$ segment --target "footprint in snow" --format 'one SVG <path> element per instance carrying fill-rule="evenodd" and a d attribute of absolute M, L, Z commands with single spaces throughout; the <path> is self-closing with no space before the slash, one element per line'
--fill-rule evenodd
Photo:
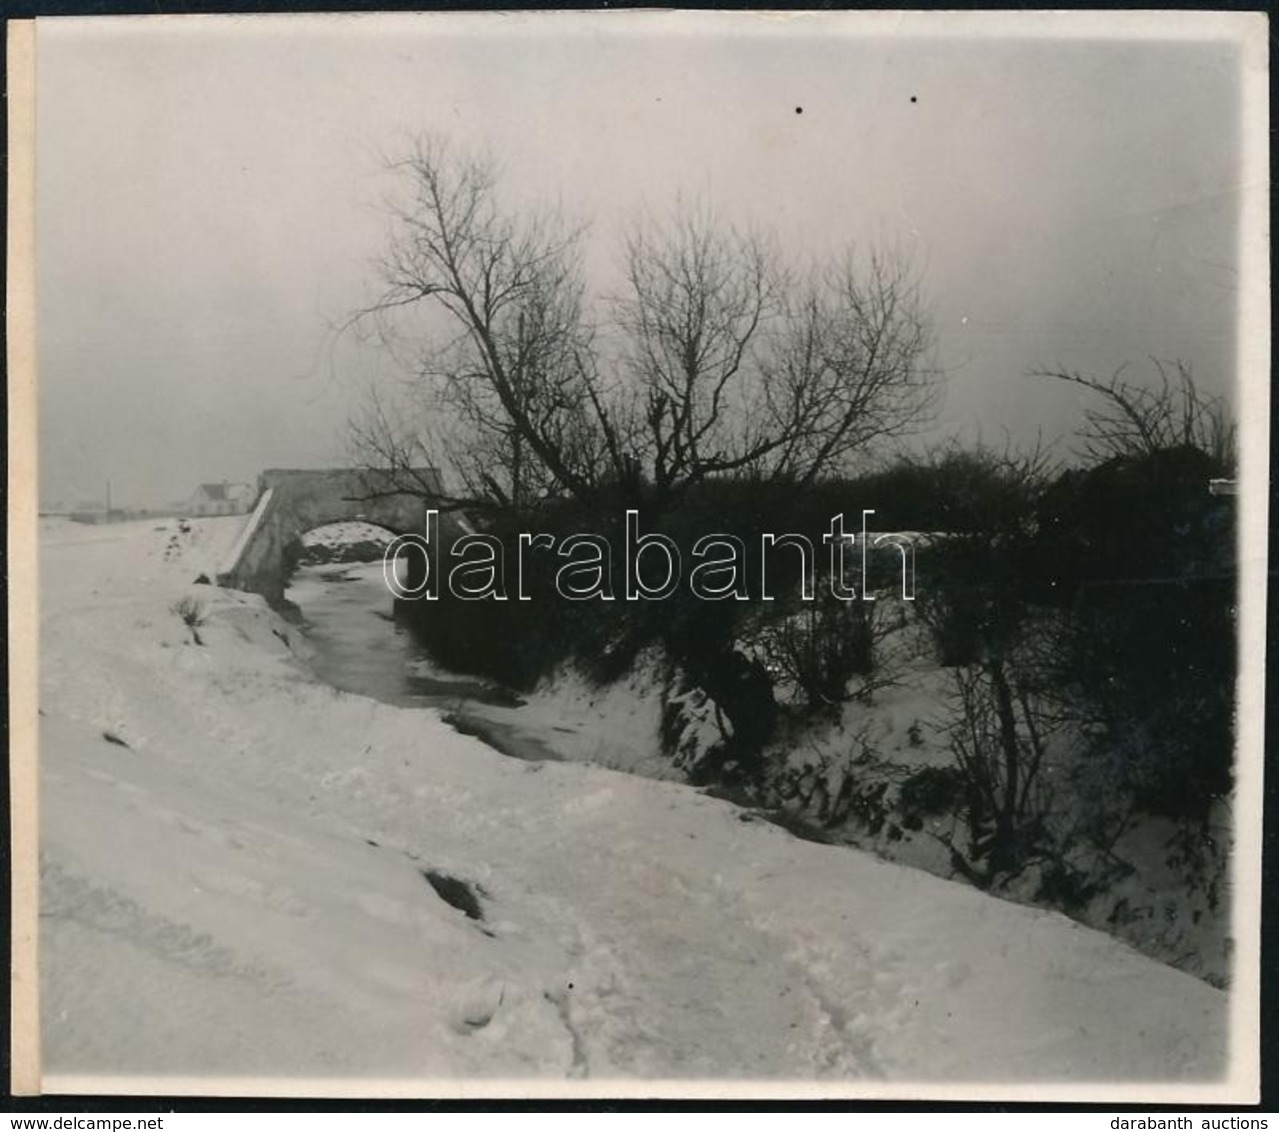
<path fill-rule="evenodd" d="M 505 983 L 492 977 L 473 981 L 462 986 L 449 1011 L 449 1021 L 454 1030 L 460 1034 L 469 1035 L 483 1029 L 489 1025 L 505 1001 L 506 991 Z"/>

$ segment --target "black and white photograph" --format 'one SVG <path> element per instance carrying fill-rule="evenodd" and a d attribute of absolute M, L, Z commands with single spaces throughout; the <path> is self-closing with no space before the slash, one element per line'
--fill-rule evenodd
<path fill-rule="evenodd" d="M 10 295 L 11 332 L 29 330 L 30 356 L 9 377 L 30 474 L 10 490 L 14 567 L 14 637 L 14 891 L 30 865 L 30 901 L 15 915 L 13 1060 L 37 1093 L 388 1097 L 700 1097 L 1256 1103 L 1259 1084 L 1259 949 L 1269 397 L 1267 25 L 1263 14 L 1186 12 L 822 13 L 604 11 L 40 18 L 30 25 L 30 149 L 12 165 L 28 220 L 28 320 Z"/>

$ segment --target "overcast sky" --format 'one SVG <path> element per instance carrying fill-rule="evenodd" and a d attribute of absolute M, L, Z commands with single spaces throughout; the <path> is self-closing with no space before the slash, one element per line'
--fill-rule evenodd
<path fill-rule="evenodd" d="M 330 327 L 371 295 L 386 222 L 376 208 L 386 186 L 378 152 L 397 153 L 410 133 L 431 130 L 490 147 L 502 160 L 508 186 L 590 219 L 601 256 L 612 252 L 618 224 L 644 205 L 664 209 L 681 191 L 774 227 L 787 249 L 811 250 L 846 241 L 897 245 L 917 264 L 936 316 L 940 360 L 949 375 L 940 432 L 1055 439 L 1077 425 L 1081 406 L 1071 391 L 1025 378 L 1031 368 L 1059 365 L 1103 374 L 1151 355 L 1188 360 L 1208 388 L 1227 392 L 1235 379 L 1240 184 L 1240 56 L 1229 40 L 948 37 L 882 16 L 836 18 L 536 15 L 513 17 L 175 17 L 41 21 L 38 42 L 37 138 L 42 498 L 99 500 L 109 477 L 117 502 L 143 504 L 188 496 L 198 481 L 250 480 L 263 468 L 341 463 L 343 425 L 359 390 L 386 363 L 352 345 L 329 350 Z M 1178 15 L 1146 20 L 1161 35 Z"/>

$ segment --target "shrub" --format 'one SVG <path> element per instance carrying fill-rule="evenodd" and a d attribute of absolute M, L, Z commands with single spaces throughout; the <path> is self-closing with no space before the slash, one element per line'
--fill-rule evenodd
<path fill-rule="evenodd" d="M 197 629 L 204 624 L 204 609 L 203 602 L 188 595 L 176 601 L 171 606 L 171 612 L 175 613 L 191 632 L 194 643 L 198 645 L 204 645 Z"/>
<path fill-rule="evenodd" d="M 1195 448 L 1180 447 L 1119 456 L 1060 480 L 1043 500 L 1043 555 L 1054 563 L 1057 600 L 1068 613 L 1055 676 L 1087 733 L 1089 758 L 1144 811 L 1197 822 L 1232 785 L 1236 610 L 1232 503 L 1207 493 L 1207 480 L 1219 465 Z"/>
<path fill-rule="evenodd" d="M 1060 724 L 1043 693 L 1033 660 L 1027 657 L 990 655 L 983 663 L 956 670 L 954 707 L 947 735 L 963 791 L 963 810 L 967 828 L 967 845 L 949 845 L 956 868 L 974 883 L 986 889 L 1021 873 L 1029 863 L 1057 855 L 1048 821 L 1054 800 L 1046 772 L 1049 741 Z"/>
<path fill-rule="evenodd" d="M 893 681 L 882 665 L 880 644 L 896 627 L 885 610 L 885 603 L 859 600 L 845 601 L 835 598 L 820 581 L 814 601 L 803 603 L 798 610 L 781 616 L 760 635 L 764 653 L 775 673 L 801 691 L 810 709 L 837 706 L 852 698 L 868 699 L 875 690 Z"/>
<path fill-rule="evenodd" d="M 907 829 L 918 830 L 923 827 L 924 818 L 960 812 L 965 797 L 964 778 L 959 769 L 954 767 L 926 767 L 909 775 L 901 784 L 898 797 L 902 825 Z"/>
<path fill-rule="evenodd" d="M 1228 794 L 1233 782 L 1235 637 L 1231 586 L 1206 582 L 1166 586 L 1117 583 L 1084 591 L 1074 605 L 1059 659 L 1059 679 L 1087 733 L 1087 757 L 1145 812 L 1192 821 L 1203 821 L 1215 800 Z"/>
<path fill-rule="evenodd" d="M 1115 781 L 1141 809 L 1193 824 L 1204 822 L 1214 802 L 1232 789 L 1236 612 L 1233 499 L 1209 495 L 1208 480 L 1233 472 L 1233 426 L 1224 401 L 1200 393 L 1188 364 L 1154 362 L 1157 381 L 1143 385 L 1124 379 L 1122 370 L 1106 381 L 1060 370 L 1045 375 L 1086 389 L 1094 400 L 1081 435 L 1094 466 L 1062 475 L 1040 502 L 1042 574 L 1052 579 L 1056 602 L 1071 615 L 1060 656 L 1059 678 L 1089 736 L 1089 753 L 1101 778 Z"/>
<path fill-rule="evenodd" d="M 937 495 L 937 530 L 944 532 L 923 548 L 918 557 L 918 613 L 933 635 L 940 663 L 946 667 L 973 665 L 988 655 L 1005 654 L 1020 635 L 1035 592 L 1035 511 L 1048 479 L 1044 458 L 1039 452 L 1023 455 L 981 447 L 966 451 L 951 446 L 924 466 L 931 475 Z"/>

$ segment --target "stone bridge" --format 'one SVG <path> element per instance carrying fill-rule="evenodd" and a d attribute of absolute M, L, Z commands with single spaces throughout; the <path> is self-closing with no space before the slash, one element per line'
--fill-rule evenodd
<path fill-rule="evenodd" d="M 333 522 L 359 520 L 380 526 L 396 534 L 426 532 L 426 511 L 432 505 L 429 495 L 398 492 L 385 473 L 356 469 L 327 469 L 323 470 L 266 470 L 258 478 L 256 503 L 236 543 L 219 569 L 216 579 L 218 585 L 259 593 L 272 602 L 282 602 L 294 544 L 308 531 Z M 437 469 L 417 469 L 412 477 L 422 484 L 424 492 L 440 494 L 441 482 Z"/>

